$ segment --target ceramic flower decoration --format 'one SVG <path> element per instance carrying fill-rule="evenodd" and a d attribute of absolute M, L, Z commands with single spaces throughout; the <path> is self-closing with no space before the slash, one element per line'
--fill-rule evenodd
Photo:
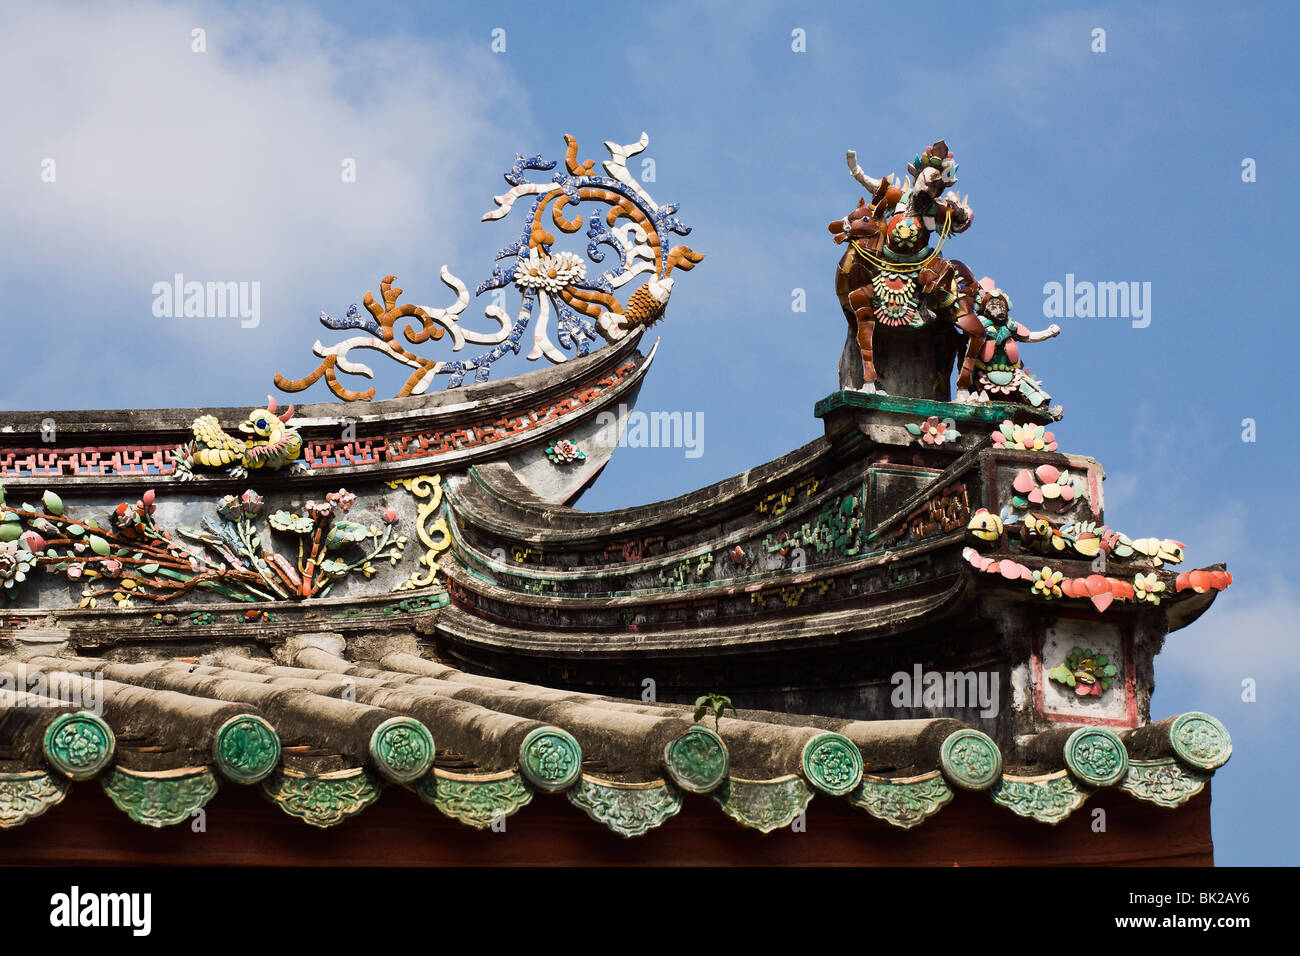
<path fill-rule="evenodd" d="M 576 443 L 566 439 L 561 439 L 549 442 L 546 449 L 546 454 L 553 464 L 564 465 L 585 459 L 585 454 Z"/>
<path fill-rule="evenodd" d="M 909 433 L 918 437 L 921 442 L 927 444 L 940 445 L 958 440 L 961 436 L 952 422 L 941 420 L 936 416 L 930 416 L 919 424 L 909 423 L 904 426 Z"/>
<path fill-rule="evenodd" d="M 1135 595 L 1137 600 L 1159 605 L 1161 600 L 1161 595 L 1166 589 L 1165 583 L 1158 578 L 1156 574 L 1153 572 L 1145 574 L 1139 573 L 1135 575 L 1134 580 Z"/>
<path fill-rule="evenodd" d="M 1024 508 L 1031 504 L 1052 506 L 1065 511 L 1074 501 L 1077 495 L 1076 478 L 1067 471 L 1063 471 L 1049 464 L 1041 464 L 1033 470 L 1023 469 L 1017 474 L 1012 485 L 1017 494 L 1012 499 L 1013 507 Z"/>
<path fill-rule="evenodd" d="M 1111 663 L 1107 655 L 1097 653 L 1090 649 L 1082 649 L 1076 646 L 1063 663 L 1049 671 L 1048 677 L 1052 680 L 1073 688 L 1078 696 L 1098 696 L 1108 689 L 1117 678 L 1118 672 L 1117 666 Z"/>
<path fill-rule="evenodd" d="M 1058 446 L 1053 433 L 1045 430 L 1044 425 L 1028 424 L 1016 424 L 1008 420 L 1003 422 L 992 434 L 995 447 L 1013 450 L 1028 450 L 1053 452 L 1057 450 Z"/>
<path fill-rule="evenodd" d="M 1034 593 L 1048 599 L 1061 597 L 1063 593 L 1060 586 L 1063 576 L 1061 572 L 1055 571 L 1045 566 L 1039 570 L 1033 571 L 1033 582 L 1032 589 Z"/>

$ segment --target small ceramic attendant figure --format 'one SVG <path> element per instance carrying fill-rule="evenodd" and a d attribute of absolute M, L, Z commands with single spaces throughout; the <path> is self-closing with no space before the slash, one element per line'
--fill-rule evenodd
<path fill-rule="evenodd" d="M 984 330 L 985 339 L 975 364 L 975 398 L 979 401 L 1013 401 L 1037 407 L 1045 404 L 1051 397 L 1043 389 L 1040 381 L 1029 374 L 1020 359 L 1018 342 L 1039 342 L 1060 334 L 1060 326 L 1053 324 L 1043 331 L 1031 332 L 1024 326 L 1012 320 L 1010 316 L 1011 301 L 988 276 L 980 280 L 975 302 L 977 316 Z"/>

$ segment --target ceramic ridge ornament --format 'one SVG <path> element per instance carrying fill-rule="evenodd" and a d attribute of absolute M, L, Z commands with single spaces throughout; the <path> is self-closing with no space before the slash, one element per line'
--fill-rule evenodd
<path fill-rule="evenodd" d="M 871 200 L 861 199 L 857 208 L 828 227 L 836 242 L 849 244 L 836 270 L 836 291 L 859 352 L 863 392 L 879 392 L 875 337 L 877 325 L 918 330 L 941 322 L 970 336 L 958 381 L 958 400 L 968 400 L 973 366 L 983 342 L 983 328 L 975 314 L 974 298 L 977 288 L 973 273 L 960 261 L 943 259 L 939 254 L 950 235 L 966 231 L 974 220 L 970 207 L 955 194 L 943 195 L 945 189 L 956 184 L 957 163 L 943 140 L 928 147 L 908 165 L 909 176 L 900 187 L 889 177 L 877 179 L 864 174 L 852 149 L 845 154 L 852 176 L 871 192 Z M 933 397 L 946 398 L 949 365 L 942 370 L 943 382 Z M 935 249 L 929 246 L 930 237 L 937 232 L 939 239 Z"/>
<path fill-rule="evenodd" d="M 1032 332 L 1010 318 L 1011 300 L 988 276 L 980 280 L 975 299 L 976 311 L 985 338 L 975 362 L 975 398 L 979 401 L 1012 401 L 1037 407 L 1045 406 L 1050 399 L 1039 380 L 1030 375 L 1020 358 L 1018 342 L 1040 342 L 1060 334 L 1060 327 L 1054 324 L 1039 332 Z"/>
<path fill-rule="evenodd" d="M 439 278 L 457 295 L 452 305 L 441 308 L 398 302 L 403 290 L 395 287 L 393 274 L 382 278 L 380 301 L 367 291 L 363 311 L 354 303 L 340 319 L 321 312 L 320 323 L 333 330 L 359 330 L 359 334 L 327 347 L 317 340 L 312 351 L 323 360 L 312 373 L 295 381 L 276 374 L 275 385 L 286 392 L 301 392 L 323 378 L 333 394 L 344 401 L 373 400 L 376 388 L 353 392 L 339 382 L 338 372 L 374 378 L 371 368 L 347 357 L 353 349 L 371 349 L 413 369 L 396 396 L 423 395 L 438 375 L 448 375 L 447 388 L 459 387 L 470 373 L 474 382 L 487 382 L 492 364 L 507 353 L 520 353 L 530 323 L 534 327 L 528 360 L 544 358 L 557 365 L 569 359 L 564 350 L 587 356 L 598 336 L 613 343 L 635 328 L 653 324 L 663 317 L 674 285 L 673 270 L 689 271 L 705 257 L 685 245 L 663 248 L 669 235 L 687 236 L 692 230 L 676 217 L 677 203 L 658 204 L 626 166 L 629 158 L 643 152 L 650 138 L 644 133 L 631 145 L 604 142 L 611 158 L 602 163 L 605 175 L 595 174 L 595 160 L 578 161 L 578 140 L 567 134 L 564 170 L 541 182 L 529 182 L 524 172 L 555 170 L 558 161 L 519 155 L 505 177 L 511 189 L 493 199 L 497 208 L 482 215 L 484 221 L 506 218 L 520 198 L 534 197 L 518 237 L 495 256 L 499 263 L 475 291 L 479 294 L 513 285 L 522 298 L 514 320 L 499 304 L 486 306 L 485 314 L 497 327 L 485 333 L 463 328 L 459 319 L 469 303 L 469 288 L 443 265 Z M 442 360 L 418 356 L 398 340 L 398 330 L 410 346 L 451 336 L 451 352 L 460 352 L 467 343 L 491 348 L 470 359 Z M 611 249 L 615 257 L 609 268 L 592 276 L 581 254 L 553 248 L 558 238 L 548 227 L 568 236 L 585 228 L 587 260 L 603 264 Z M 615 296 L 624 287 L 635 288 L 624 304 Z M 553 318 L 559 346 L 550 337 Z M 597 208 L 578 210 L 585 203 L 598 204 Z"/>
<path fill-rule="evenodd" d="M 195 466 L 218 468 L 229 466 L 228 473 L 235 478 L 247 477 L 250 469 L 268 468 L 275 471 L 288 464 L 291 474 L 306 472 L 309 467 L 301 458 L 302 438 L 297 430 L 287 426 L 294 413 L 293 404 L 281 412 L 274 397 L 269 396 L 265 408 L 253 409 L 237 429 L 249 437 L 243 440 L 224 431 L 214 415 L 196 417 L 191 426 L 193 441 L 177 447 L 172 457 L 179 480 L 193 479 Z"/>
<path fill-rule="evenodd" d="M 956 185 L 957 162 L 942 139 L 915 157 L 901 186 L 892 176 L 877 179 L 864 173 L 852 149 L 845 154 L 850 172 L 870 192 L 849 215 L 828 225 L 835 242 L 848 244 L 836 270 L 836 292 L 849 326 L 849 338 L 841 364 L 841 387 L 872 393 L 895 391 L 913 397 L 949 401 L 949 377 L 958 356 L 962 356 L 956 384 L 958 402 L 1014 402 L 1040 408 L 1051 398 L 1020 363 L 1018 342 L 1037 342 L 1060 333 L 1057 326 L 1035 333 L 1010 320 L 1010 299 L 987 278 L 979 281 L 962 261 L 940 255 L 949 236 L 969 229 L 974 217 L 964 198 L 943 190 Z M 880 376 L 893 383 L 884 388 Z"/>

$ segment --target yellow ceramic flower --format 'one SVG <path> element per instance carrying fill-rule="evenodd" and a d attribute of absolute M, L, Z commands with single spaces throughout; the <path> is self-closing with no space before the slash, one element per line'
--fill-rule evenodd
<path fill-rule="evenodd" d="M 1166 584 L 1158 578 L 1156 574 L 1152 572 L 1147 574 L 1137 573 L 1134 578 L 1135 597 L 1140 601 L 1145 601 L 1158 605 L 1161 599 L 1160 594 L 1166 590 Z"/>
<path fill-rule="evenodd" d="M 1044 566 L 1041 570 L 1033 571 L 1033 581 L 1032 590 L 1046 598 L 1061 597 L 1063 592 L 1060 587 L 1063 576 L 1062 572 L 1054 571 L 1049 567 Z"/>

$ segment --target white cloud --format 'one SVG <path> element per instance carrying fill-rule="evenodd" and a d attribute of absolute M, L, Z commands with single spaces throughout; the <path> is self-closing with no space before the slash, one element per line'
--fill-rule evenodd
<path fill-rule="evenodd" d="M 1287 581 L 1279 580 L 1268 582 L 1238 580 L 1217 598 L 1209 610 L 1188 628 L 1171 634 L 1156 664 L 1158 696 L 1153 703 L 1153 715 L 1159 717 L 1189 709 L 1207 710 L 1224 719 L 1230 729 L 1273 732 L 1294 724 L 1292 695 L 1288 684 L 1300 665 L 1300 599 Z M 1254 680 L 1258 699 L 1247 705 L 1241 700 L 1242 680 Z"/>
<path fill-rule="evenodd" d="M 1247 556 L 1251 542 L 1250 531 L 1252 527 L 1249 510 L 1245 502 L 1235 497 L 1223 501 L 1212 510 L 1194 515 L 1196 519 L 1185 525 L 1183 532 L 1189 558 L 1189 567 L 1200 567 L 1213 562 L 1228 561 L 1238 555 Z"/>
<path fill-rule="evenodd" d="M 27 407 L 36 387 L 60 401 L 50 377 L 63 377 L 68 392 L 96 406 L 241 401 L 239 389 L 269 390 L 272 359 L 255 368 L 232 363 L 195 376 L 194 361 L 275 354 L 296 375 L 316 364 L 309 353 L 318 310 L 342 311 L 391 269 L 417 301 L 442 301 L 435 270 L 444 261 L 470 281 L 487 272 L 482 253 L 462 259 L 458 238 L 474 230 L 491 197 L 457 185 L 485 162 L 502 171 L 533 136 L 524 103 L 517 102 L 506 60 L 477 45 L 417 42 L 399 36 L 359 41 L 347 39 L 310 12 L 223 10 L 200 5 L 144 3 L 121 6 L 48 3 L 5 12 L 6 49 L 0 65 L 6 150 L 0 160 L 0 289 L 6 338 L 26 327 L 58 332 L 58 354 L 36 348 L 25 368 L 10 369 L 0 390 L 0 404 Z M 263 327 L 250 331 L 221 320 L 165 321 L 151 316 L 151 285 L 177 272 L 201 281 L 256 280 L 262 284 Z M 130 382 L 67 380 L 69 368 L 132 367 L 150 372 Z M 357 183 L 345 185 L 339 176 L 344 157 L 357 160 Z M 207 53 L 192 52 L 192 29 L 205 29 Z M 44 158 L 56 161 L 56 183 L 40 181 Z M 500 230 L 482 245 L 493 250 L 510 238 Z"/>

